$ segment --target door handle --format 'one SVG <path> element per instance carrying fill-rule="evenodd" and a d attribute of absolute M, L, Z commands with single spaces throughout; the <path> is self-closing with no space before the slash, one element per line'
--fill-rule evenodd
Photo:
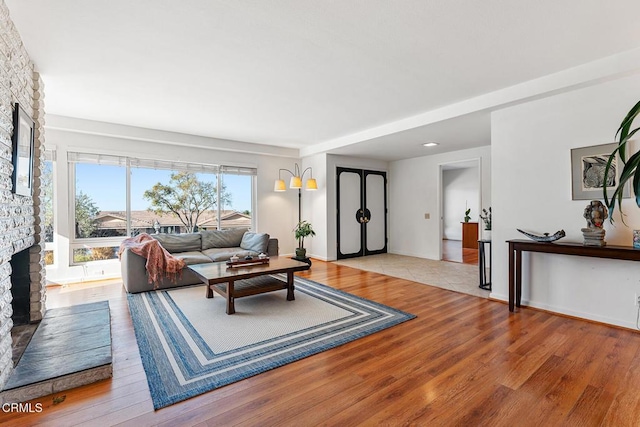
<path fill-rule="evenodd" d="M 357 211 L 355 216 L 357 221 L 362 224 L 365 224 L 369 222 L 371 218 L 371 213 L 368 209 L 364 208 L 366 209 L 360 209 Z"/>
<path fill-rule="evenodd" d="M 364 223 L 368 223 L 371 219 L 371 213 L 369 209 L 365 208 L 364 210 L 363 221 Z"/>

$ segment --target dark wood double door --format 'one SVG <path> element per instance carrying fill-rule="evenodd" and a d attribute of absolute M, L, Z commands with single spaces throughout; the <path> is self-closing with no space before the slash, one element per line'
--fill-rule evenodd
<path fill-rule="evenodd" d="M 386 172 L 337 167 L 337 258 L 342 259 L 367 255 L 387 253 L 387 183 Z"/>

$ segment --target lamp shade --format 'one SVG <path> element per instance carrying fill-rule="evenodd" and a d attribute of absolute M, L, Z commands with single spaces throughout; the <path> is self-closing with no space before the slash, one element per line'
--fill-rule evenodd
<path fill-rule="evenodd" d="M 302 180 L 300 176 L 293 176 L 290 181 L 290 183 L 289 187 L 292 189 L 298 189 L 302 188 Z"/>
<path fill-rule="evenodd" d="M 282 192 L 286 191 L 285 181 L 280 179 L 275 181 L 274 190 L 274 191 L 278 192 Z"/>
<path fill-rule="evenodd" d="M 305 189 L 308 191 L 314 191 L 318 189 L 316 179 L 311 178 L 306 181 L 306 185 Z"/>

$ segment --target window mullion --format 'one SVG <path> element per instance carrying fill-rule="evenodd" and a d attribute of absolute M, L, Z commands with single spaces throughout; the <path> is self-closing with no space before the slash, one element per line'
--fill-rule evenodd
<path fill-rule="evenodd" d="M 221 202 L 222 174 L 222 173 L 219 169 L 217 173 L 216 186 L 217 189 L 216 193 L 217 221 L 217 228 L 218 230 L 222 229 L 221 224 L 221 205 L 220 200 Z"/>
<path fill-rule="evenodd" d="M 131 217 L 131 159 L 127 158 L 126 163 L 126 196 L 125 207 L 126 211 L 125 215 L 126 219 L 126 236 L 132 236 Z"/>
<path fill-rule="evenodd" d="M 69 163 L 70 167 L 68 169 L 68 192 L 69 196 L 68 207 L 68 212 L 73 213 L 68 216 L 69 227 L 71 242 L 75 242 L 77 240 L 75 223 L 76 221 L 76 208 L 75 204 L 76 198 L 76 175 L 75 171 L 76 163 Z M 71 245 L 67 247 L 69 259 L 73 259 L 73 249 Z"/>

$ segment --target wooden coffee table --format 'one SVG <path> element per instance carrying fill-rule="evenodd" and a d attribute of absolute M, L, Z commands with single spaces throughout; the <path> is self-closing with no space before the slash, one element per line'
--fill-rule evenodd
<path fill-rule="evenodd" d="M 283 257 L 270 257 L 269 264 L 237 267 L 228 267 L 225 262 L 198 264 L 187 266 L 206 284 L 206 298 L 213 298 L 214 291 L 226 298 L 226 313 L 230 315 L 235 313 L 234 299 L 278 290 L 287 289 L 287 301 L 294 301 L 294 272 L 307 270 L 311 267 L 306 263 Z M 287 273 L 287 282 L 269 276 L 277 273 Z"/>

